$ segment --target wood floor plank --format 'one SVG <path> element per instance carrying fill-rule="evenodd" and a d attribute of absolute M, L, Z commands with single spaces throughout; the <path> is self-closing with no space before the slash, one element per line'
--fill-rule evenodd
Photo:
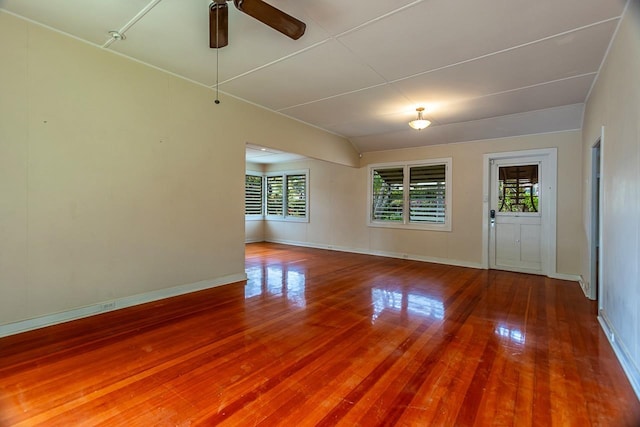
<path fill-rule="evenodd" d="M 0 339 L 0 426 L 203 426 L 218 425 L 241 426 L 392 426 L 444 426 L 526 425 L 640 426 L 640 405 L 596 320 L 595 303 L 585 299 L 576 283 L 508 272 L 482 270 L 265 243 L 246 245 L 247 283 L 232 284 Z"/>

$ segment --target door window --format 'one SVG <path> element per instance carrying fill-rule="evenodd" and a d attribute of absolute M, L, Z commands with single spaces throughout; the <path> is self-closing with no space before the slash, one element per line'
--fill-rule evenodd
<path fill-rule="evenodd" d="M 535 213 L 539 212 L 539 177 L 538 164 L 532 165 L 504 166 L 498 167 L 498 212 L 524 212 Z"/>

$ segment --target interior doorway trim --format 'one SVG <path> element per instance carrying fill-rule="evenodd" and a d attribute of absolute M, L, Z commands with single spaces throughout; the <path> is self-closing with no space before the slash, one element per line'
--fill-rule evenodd
<path fill-rule="evenodd" d="M 592 146 L 591 151 L 592 156 L 591 163 L 590 227 L 589 244 L 590 255 L 589 258 L 589 288 L 585 293 L 587 297 L 593 300 L 598 299 L 598 309 L 602 310 L 603 280 L 602 258 L 603 252 L 603 241 L 602 237 L 603 221 L 603 193 L 604 189 L 602 177 L 603 160 L 604 126 L 602 126 L 600 135 Z"/>
<path fill-rule="evenodd" d="M 548 148 L 506 152 L 490 153 L 483 155 L 483 208 L 482 239 L 483 243 L 482 264 L 483 268 L 489 269 L 489 216 L 490 194 L 490 165 L 492 160 L 528 157 L 544 157 L 543 167 L 545 168 L 544 172 L 547 177 L 545 187 L 547 204 L 543 209 L 543 226 L 542 231 L 543 253 L 543 273 L 550 277 L 559 277 L 556 270 L 556 248 L 557 240 L 556 236 L 557 188 L 557 148 Z"/>

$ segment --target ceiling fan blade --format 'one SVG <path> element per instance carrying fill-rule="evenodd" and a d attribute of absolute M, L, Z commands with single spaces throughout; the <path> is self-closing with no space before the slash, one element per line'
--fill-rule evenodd
<path fill-rule="evenodd" d="M 306 28 L 306 24 L 299 20 L 272 6 L 261 0 L 233 0 L 236 8 L 269 26 L 287 36 L 295 40 L 299 39 L 304 33 Z"/>
<path fill-rule="evenodd" d="M 225 0 L 215 0 L 210 5 L 210 12 L 209 16 L 210 20 L 210 48 L 221 48 L 228 45 L 228 8 Z"/>

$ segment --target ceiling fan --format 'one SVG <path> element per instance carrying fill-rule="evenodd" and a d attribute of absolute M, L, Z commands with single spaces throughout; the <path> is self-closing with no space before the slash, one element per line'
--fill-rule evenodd
<path fill-rule="evenodd" d="M 260 21 L 287 36 L 295 40 L 299 39 L 304 33 L 306 28 L 305 23 L 270 5 L 261 0 L 233 0 L 235 7 L 242 12 Z M 210 48 L 221 48 L 228 45 L 228 13 L 227 0 L 213 0 L 210 6 Z"/>

